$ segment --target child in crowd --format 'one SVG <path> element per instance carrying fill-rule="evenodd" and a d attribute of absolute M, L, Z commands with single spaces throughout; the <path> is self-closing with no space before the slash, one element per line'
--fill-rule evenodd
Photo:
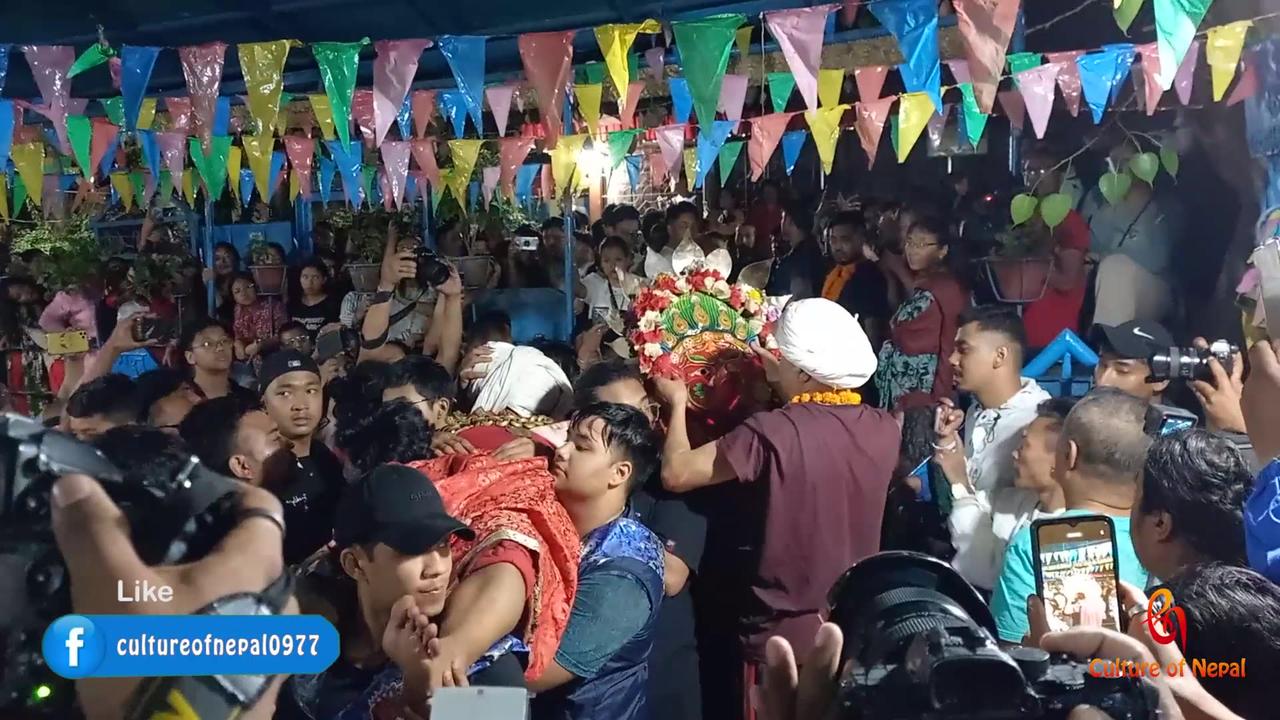
<path fill-rule="evenodd" d="M 262 342 L 275 336 L 286 318 L 285 308 L 278 298 L 259 298 L 256 284 L 252 276 L 246 273 L 237 273 L 231 283 L 232 295 L 235 304 L 233 321 L 235 358 L 240 361 L 251 361 L 260 354 Z"/>
<path fill-rule="evenodd" d="M 626 240 L 620 237 L 612 236 L 607 238 L 600 244 L 597 269 L 583 278 L 587 293 L 588 314 L 592 321 L 601 320 L 612 312 L 622 315 L 630 308 L 632 298 L 639 288 L 642 278 L 629 272 L 632 262 L 632 251 Z"/>

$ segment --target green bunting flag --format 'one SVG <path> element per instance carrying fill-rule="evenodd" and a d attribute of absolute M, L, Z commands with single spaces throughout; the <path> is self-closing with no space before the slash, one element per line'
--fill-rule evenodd
<path fill-rule="evenodd" d="M 142 171 L 136 170 L 127 175 L 130 179 L 135 200 L 135 203 L 138 208 L 146 208 L 147 204 L 146 187 L 146 183 Z"/>
<path fill-rule="evenodd" d="M 1007 55 L 1007 60 L 1010 74 L 1015 76 L 1015 86 L 1017 74 L 1025 70 L 1039 67 L 1043 62 L 1041 54 L 1033 52 L 1021 52 Z"/>
<path fill-rule="evenodd" d="M 1140 10 L 1144 0 L 1114 0 L 1113 9 L 1113 14 L 1116 22 L 1120 29 L 1127 34 L 1132 23 L 1136 17 Z"/>
<path fill-rule="evenodd" d="M 734 140 L 725 143 L 720 149 L 718 154 L 719 174 L 722 188 L 727 183 L 728 179 L 740 156 L 746 141 Z"/>
<path fill-rule="evenodd" d="M 103 108 L 105 114 L 111 122 L 111 123 L 121 128 L 124 124 L 123 117 L 123 99 L 119 97 L 99 99 L 99 102 Z"/>
<path fill-rule="evenodd" d="M 633 129 L 609 132 L 607 136 L 607 142 L 611 165 L 610 166 L 611 171 L 616 169 L 625 159 L 631 148 L 636 136 L 641 133 L 643 129 Z"/>
<path fill-rule="evenodd" d="M 377 173 L 377 167 L 372 165 L 363 165 L 361 182 L 364 194 L 364 200 L 369 207 L 373 208 L 373 183 Z"/>
<path fill-rule="evenodd" d="M 335 129 L 343 147 L 348 147 L 350 143 L 351 104 L 359 66 L 359 55 L 362 47 L 369 43 L 368 37 L 356 42 L 347 43 L 329 42 L 312 43 L 311 48 L 318 65 L 330 103 L 335 124 Z"/>
<path fill-rule="evenodd" d="M 208 197 L 215 201 L 221 198 L 225 188 L 227 173 L 227 158 L 230 150 L 232 138 L 228 136 L 213 136 L 211 140 L 209 154 L 205 155 L 199 138 L 189 138 L 189 148 L 193 163 L 200 177 L 208 191 Z"/>
<path fill-rule="evenodd" d="M 722 84 L 737 30 L 744 22 L 745 16 L 741 14 L 720 14 L 694 20 L 673 22 L 672 26 L 684 76 L 687 80 L 699 124 L 709 126 L 714 122 Z"/>
<path fill-rule="evenodd" d="M 584 84 L 603 84 L 605 71 L 605 65 L 601 62 L 587 62 L 580 69 L 581 75 L 584 79 Z"/>
<path fill-rule="evenodd" d="M 1176 73 L 1191 46 L 1192 41 L 1213 0 L 1154 0 L 1154 13 L 1158 46 L 1161 87 L 1166 90 L 1172 87 Z"/>
<path fill-rule="evenodd" d="M 28 197 L 28 194 L 25 183 L 20 176 L 15 175 L 13 192 L 14 198 L 13 209 L 14 215 L 22 210 Z"/>
<path fill-rule="evenodd" d="M 92 180 L 94 172 L 91 160 L 92 127 L 91 121 L 87 116 L 79 115 L 71 115 L 66 117 L 67 136 L 71 144 L 75 159 L 86 179 Z"/>
<path fill-rule="evenodd" d="M 979 144 L 989 117 L 987 114 L 983 113 L 978 105 L 972 83 L 963 83 L 958 86 L 962 92 L 962 114 L 967 136 L 972 147 L 976 148 Z"/>
<path fill-rule="evenodd" d="M 796 84 L 794 76 L 791 72 L 770 72 L 767 76 L 770 97 L 774 113 L 784 112 Z"/>
<path fill-rule="evenodd" d="M 73 78 L 84 72 L 107 62 L 109 58 L 113 57 L 117 54 L 111 48 L 100 43 L 94 43 L 75 60 L 66 77 Z"/>

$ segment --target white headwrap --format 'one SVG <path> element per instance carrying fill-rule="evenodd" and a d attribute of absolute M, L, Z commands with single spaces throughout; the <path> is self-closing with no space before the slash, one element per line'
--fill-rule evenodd
<path fill-rule="evenodd" d="M 791 363 L 825 385 L 838 389 L 855 389 L 865 384 L 876 371 L 877 358 L 858 320 L 837 303 L 822 297 L 788 302 L 775 327 L 774 336 L 783 357 Z"/>
<path fill-rule="evenodd" d="M 477 365 L 475 369 L 485 373 L 484 377 L 471 381 L 470 388 L 477 396 L 472 409 L 493 412 L 509 410 L 522 416 L 545 415 L 555 418 L 561 418 L 572 407 L 572 387 L 566 375 L 557 364 L 536 348 L 501 342 L 490 342 L 485 345 L 492 351 L 492 360 Z"/>

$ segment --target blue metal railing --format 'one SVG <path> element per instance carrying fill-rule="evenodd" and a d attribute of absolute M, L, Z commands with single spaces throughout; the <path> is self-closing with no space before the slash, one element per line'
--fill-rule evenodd
<path fill-rule="evenodd" d="M 1097 365 L 1099 356 L 1077 335 L 1069 329 L 1064 331 L 1039 354 L 1024 365 L 1023 376 L 1036 380 L 1038 384 L 1055 397 L 1081 397 L 1092 388 L 1092 373 L 1083 376 L 1075 374 L 1077 367 L 1091 368 Z"/>

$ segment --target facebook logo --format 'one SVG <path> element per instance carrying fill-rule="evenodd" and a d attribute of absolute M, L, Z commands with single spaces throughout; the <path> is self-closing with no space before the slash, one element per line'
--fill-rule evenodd
<path fill-rule="evenodd" d="M 82 615 L 68 615 L 57 619 L 45 632 L 42 645 L 43 655 L 49 668 L 64 678 L 77 679 L 90 675 L 102 661 L 105 650 L 105 644 L 102 636 L 92 621 Z"/>

